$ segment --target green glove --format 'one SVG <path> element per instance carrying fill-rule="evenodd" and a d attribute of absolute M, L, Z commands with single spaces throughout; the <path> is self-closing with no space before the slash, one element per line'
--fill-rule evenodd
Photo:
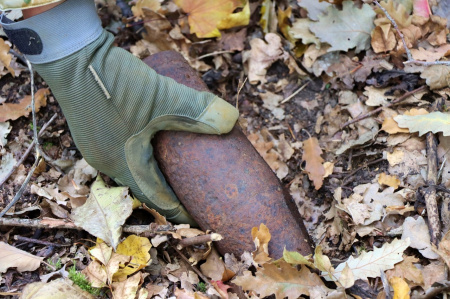
<path fill-rule="evenodd" d="M 51 88 L 62 109 L 67 120 L 75 143 L 88 163 L 112 178 L 120 185 L 129 186 L 135 197 L 161 213 L 174 222 L 195 224 L 166 182 L 158 168 L 153 156 L 153 150 L 150 140 L 158 130 L 176 130 L 210 134 L 221 134 L 229 132 L 233 127 L 238 117 L 238 112 L 234 107 L 218 97 L 208 92 L 199 92 L 178 83 L 171 79 L 157 74 L 140 60 L 124 50 L 113 46 L 113 36 L 102 29 L 95 9 L 94 2 L 90 0 L 67 0 L 55 8 L 26 20 L 14 24 L 2 15 L 1 22 L 5 31 L 15 45 L 24 53 Z"/>

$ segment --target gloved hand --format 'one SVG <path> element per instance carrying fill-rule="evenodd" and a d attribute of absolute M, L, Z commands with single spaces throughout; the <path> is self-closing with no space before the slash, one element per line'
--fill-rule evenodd
<path fill-rule="evenodd" d="M 140 60 L 124 50 L 113 46 L 113 36 L 101 28 L 93 0 L 68 0 L 54 8 L 24 21 L 13 23 L 3 15 L 0 21 L 9 38 L 30 61 L 49 86 L 61 106 L 70 128 L 73 139 L 83 156 L 89 164 L 114 179 L 118 184 L 129 186 L 135 197 L 161 213 L 174 222 L 195 224 L 166 182 L 158 168 L 153 156 L 153 150 L 150 140 L 158 130 L 177 130 L 211 134 L 221 134 L 229 132 L 233 127 L 238 117 L 238 112 L 234 107 L 218 97 L 208 92 L 199 92 L 180 84 L 169 78 L 158 75 Z"/>

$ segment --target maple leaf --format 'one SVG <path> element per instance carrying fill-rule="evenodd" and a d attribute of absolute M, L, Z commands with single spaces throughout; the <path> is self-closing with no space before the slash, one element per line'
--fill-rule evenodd
<path fill-rule="evenodd" d="M 282 299 L 283 298 L 293 299 L 305 295 L 310 296 L 310 289 L 320 286 L 325 287 L 322 281 L 318 275 L 310 272 L 310 271 L 306 266 L 302 266 L 300 271 L 283 261 L 278 262 L 279 268 L 274 264 L 264 264 L 262 268 L 258 269 L 254 277 L 250 271 L 245 271 L 243 276 L 239 276 L 235 279 L 232 282 L 242 287 L 244 290 L 253 291 L 259 294 L 261 298 L 274 294 L 276 298 Z"/>
<path fill-rule="evenodd" d="M 322 152 L 317 139 L 318 138 L 312 137 L 303 142 L 303 153 L 302 160 L 306 162 L 305 170 L 307 171 L 309 177 L 313 182 L 316 190 L 320 189 L 323 183 L 325 173 L 325 169 L 323 165 L 324 159 L 320 156 Z"/>
<path fill-rule="evenodd" d="M 369 5 L 363 4 L 359 10 L 353 1 L 343 1 L 343 10 L 339 10 L 333 6 L 328 6 L 326 15 L 320 15 L 317 23 L 311 24 L 310 29 L 322 42 L 326 42 L 332 46 L 327 52 L 343 50 L 341 51 L 347 51 L 352 48 L 356 48 L 356 53 L 366 49 L 370 46 L 370 39 L 371 33 L 374 28 L 373 21 L 375 17 L 375 13 Z"/>
<path fill-rule="evenodd" d="M 188 14 L 188 20 L 190 27 L 191 33 L 195 33 L 200 38 L 220 37 L 220 33 L 217 27 L 220 21 L 231 15 L 235 8 L 234 1 L 225 0 L 221 1 L 209 0 L 175 0 L 175 4 L 179 6 L 184 12 Z"/>

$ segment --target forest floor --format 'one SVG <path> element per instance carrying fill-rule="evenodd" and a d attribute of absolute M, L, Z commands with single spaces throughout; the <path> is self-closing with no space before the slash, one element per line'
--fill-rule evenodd
<path fill-rule="evenodd" d="M 241 127 L 254 146 L 292 195 L 316 248 L 314 255 L 306 257 L 287 251 L 281 260 L 272 260 L 266 248 L 271 233 L 263 225 L 247 236 L 256 243 L 255 251 L 238 257 L 228 254 L 222 257 L 208 243 L 180 247 L 181 240 L 208 233 L 183 225 L 172 225 L 157 213 L 145 208 L 135 208 L 128 218 L 114 219 L 124 227 L 117 250 L 112 254 L 111 242 L 102 239 L 87 226 L 77 227 L 76 210 L 93 198 L 92 184 L 105 188 L 96 177 L 102 177 L 107 186 L 117 186 L 113 181 L 88 165 L 74 144 L 63 113 L 42 78 L 36 75 L 37 130 L 49 123 L 39 140 L 45 157 L 37 167 L 20 199 L 0 221 L 0 295 L 10 298 L 55 294 L 56 298 L 148 298 L 263 297 L 274 294 L 278 298 L 407 298 L 442 298 L 450 289 L 448 270 L 450 263 L 450 183 L 449 66 L 445 59 L 450 53 L 446 15 L 450 13 L 445 1 L 389 0 L 380 4 L 367 1 L 293 1 L 252 1 L 229 0 L 234 18 L 221 28 L 221 36 L 193 30 L 191 17 L 212 14 L 208 9 L 193 9 L 193 0 L 173 1 L 139 0 L 133 2 L 133 12 L 121 9 L 112 1 L 96 1 L 103 26 L 116 36 L 116 44 L 140 58 L 165 50 L 176 50 L 184 56 L 213 92 L 239 108 Z M 6 207 L 18 192 L 36 160 L 33 150 L 22 163 L 18 162 L 33 141 L 30 75 L 19 54 L 15 51 L 9 66 L 0 73 L 0 183 L 17 163 L 18 168 L 0 187 L 0 209 Z M 7 59 L 9 46 L 0 45 L 2 63 Z M 134 230 L 137 225 L 147 225 L 147 231 L 139 234 Z M 403 32 L 405 44 L 397 34 Z"/>

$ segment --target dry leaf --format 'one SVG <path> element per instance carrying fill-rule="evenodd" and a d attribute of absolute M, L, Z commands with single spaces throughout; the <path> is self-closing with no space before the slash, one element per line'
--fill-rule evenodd
<path fill-rule="evenodd" d="M 428 132 L 437 133 L 442 132 L 444 136 L 450 136 L 450 113 L 433 112 L 428 114 L 422 115 L 411 116 L 405 115 L 399 115 L 394 118 L 400 127 L 404 128 L 408 128 L 410 132 L 418 132 L 420 136 Z"/>
<path fill-rule="evenodd" d="M 283 261 L 280 261 L 277 266 L 273 264 L 265 263 L 263 267 L 258 269 L 254 277 L 250 271 L 245 271 L 243 276 L 239 276 L 232 281 L 234 283 L 240 286 L 245 290 L 256 292 L 262 298 L 270 295 L 275 294 L 275 298 L 280 299 L 287 297 L 289 299 L 296 299 L 303 295 L 310 296 L 310 290 L 315 287 L 324 285 L 320 278 L 317 274 L 311 272 L 306 266 L 302 266 L 300 271 Z"/>
<path fill-rule="evenodd" d="M 154 209 L 149 208 L 145 203 L 142 206 L 144 210 L 145 210 L 151 214 L 155 219 L 155 223 L 159 225 L 167 225 L 167 222 L 165 217 L 160 214 Z"/>
<path fill-rule="evenodd" d="M 268 228 L 265 224 L 261 223 L 258 231 L 258 227 L 253 227 L 251 232 L 252 236 L 256 249 L 252 254 L 255 262 L 261 265 L 271 260 L 269 256 L 268 246 L 271 239 L 271 235 Z"/>
<path fill-rule="evenodd" d="M 15 77 L 15 73 L 13 68 L 10 66 L 12 59 L 12 55 L 9 53 L 10 49 L 10 45 L 9 45 L 5 42 L 3 38 L 0 38 L 0 60 L 4 67 L 6 67 L 12 76 Z"/>
<path fill-rule="evenodd" d="M 200 266 L 202 273 L 209 277 L 213 280 L 218 280 L 227 281 L 233 277 L 234 273 L 226 268 L 225 264 L 215 249 L 213 249 L 207 258 L 206 262 Z"/>
<path fill-rule="evenodd" d="M 287 251 L 285 247 L 283 253 L 283 259 L 288 263 L 294 265 L 306 265 L 312 268 L 315 268 L 314 264 L 310 262 L 311 255 L 310 255 L 306 257 L 297 252 L 291 251 Z"/>
<path fill-rule="evenodd" d="M 135 299 L 139 284 L 142 278 L 142 273 L 140 272 L 123 281 L 119 282 L 115 282 L 112 284 L 112 288 L 113 298 L 128 299 Z"/>
<path fill-rule="evenodd" d="M 424 221 L 423 217 L 419 216 L 416 220 L 414 217 L 407 217 L 404 221 L 403 226 L 403 230 L 402 239 L 410 239 L 410 247 L 418 249 L 421 254 L 427 258 L 432 259 L 438 258 L 438 255 L 432 251 L 428 226 Z"/>
<path fill-rule="evenodd" d="M 79 299 L 94 299 L 94 296 L 87 292 L 83 290 L 72 282 L 71 280 L 62 278 L 60 279 L 54 280 L 48 283 L 38 282 L 27 284 L 22 293 L 20 298 L 35 299 L 49 298 L 56 299 L 76 298 Z"/>
<path fill-rule="evenodd" d="M 395 265 L 393 269 L 386 271 L 386 277 L 389 279 L 395 277 L 399 277 L 411 282 L 411 286 L 424 285 L 424 277 L 421 272 L 414 264 L 420 261 L 418 258 L 411 256 L 404 256 L 404 260 L 401 262 Z"/>
<path fill-rule="evenodd" d="M 370 34 L 374 28 L 373 21 L 375 17 L 375 13 L 369 4 L 363 4 L 360 10 L 353 1 L 344 1 L 342 10 L 338 10 L 335 6 L 329 6 L 325 15 L 319 15 L 319 21 L 310 25 L 310 29 L 322 42 L 326 42 L 332 46 L 328 51 L 347 51 L 352 48 L 355 48 L 356 53 L 366 49 L 370 46 Z"/>
<path fill-rule="evenodd" d="M 409 239 L 401 240 L 395 239 L 390 243 L 384 243 L 381 248 L 374 247 L 374 250 L 369 252 L 363 252 L 357 259 L 352 256 L 346 261 L 340 264 L 336 267 L 333 276 L 333 280 L 335 279 L 339 280 L 346 265 L 352 270 L 355 280 L 361 279 L 366 281 L 368 277 L 378 277 L 380 273 L 393 268 L 395 264 L 403 260 L 402 255 L 405 249 L 409 246 L 410 242 Z M 331 280 L 327 275 L 324 279 Z"/>
<path fill-rule="evenodd" d="M 22 250 L 16 248 L 4 242 L 0 242 L 0 273 L 5 273 L 8 268 L 16 268 L 18 272 L 29 271 L 33 271 L 39 268 L 41 262 L 45 258 L 35 256 L 29 253 Z"/>
<path fill-rule="evenodd" d="M 122 226 L 127 218 L 132 214 L 132 200 L 128 193 L 128 187 L 116 187 L 108 188 L 99 175 L 91 188 L 91 193 L 86 203 L 82 206 L 72 211 L 72 217 L 76 225 L 83 228 L 91 234 L 102 239 L 114 248 L 117 247 L 122 230 Z"/>
<path fill-rule="evenodd" d="M 116 253 L 126 256 L 131 256 L 132 258 L 129 264 L 125 266 L 121 265 L 118 271 L 114 275 L 112 280 L 124 280 L 128 276 L 145 267 L 150 262 L 150 255 L 149 251 L 152 246 L 148 238 L 136 236 L 137 235 L 129 235 L 124 241 L 120 243 L 117 247 Z"/>
<path fill-rule="evenodd" d="M 379 177 L 378 178 L 378 183 L 381 185 L 385 185 L 395 188 L 393 189 L 397 189 L 401 183 L 397 176 L 393 175 L 388 175 L 385 173 L 380 173 Z"/>
<path fill-rule="evenodd" d="M 20 100 L 18 104 L 10 103 L 5 103 L 0 106 L 0 122 L 4 122 L 7 120 L 15 120 L 23 116 L 28 116 L 31 112 L 31 100 L 32 100 L 31 96 L 26 96 Z M 50 93 L 48 88 L 43 89 L 39 89 L 35 94 L 35 103 L 36 113 L 41 109 L 39 108 L 46 106 L 47 102 L 47 97 Z"/>
<path fill-rule="evenodd" d="M 312 137 L 303 142 L 303 151 L 302 160 L 306 162 L 305 169 L 309 177 L 313 182 L 316 190 L 320 189 L 323 183 L 325 173 L 325 169 L 322 163 L 324 162 L 323 158 L 321 157 L 322 151 L 319 145 L 317 138 Z"/>

